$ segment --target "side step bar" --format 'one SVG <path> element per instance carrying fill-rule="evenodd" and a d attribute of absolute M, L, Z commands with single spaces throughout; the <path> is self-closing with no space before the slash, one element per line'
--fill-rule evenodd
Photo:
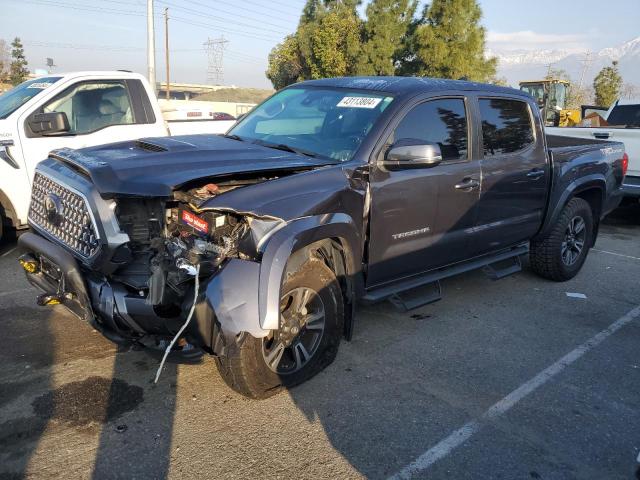
<path fill-rule="evenodd" d="M 521 263 L 518 257 L 529 252 L 529 244 L 526 243 L 498 253 L 475 258 L 471 260 L 432 271 L 387 285 L 368 290 L 361 300 L 364 303 L 377 303 L 389 299 L 395 305 L 399 305 L 404 308 L 408 306 L 415 308 L 440 299 L 441 295 L 440 280 L 454 276 L 473 270 L 483 268 L 485 272 L 491 279 L 496 280 L 521 270 Z M 434 283 L 421 300 L 417 298 L 409 298 L 405 294 L 403 299 L 400 294 Z"/>

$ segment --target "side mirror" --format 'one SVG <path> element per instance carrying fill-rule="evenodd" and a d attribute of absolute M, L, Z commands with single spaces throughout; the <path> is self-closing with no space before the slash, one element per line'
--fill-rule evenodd
<path fill-rule="evenodd" d="M 439 145 L 435 143 L 425 143 L 424 141 L 416 139 L 403 139 L 390 146 L 386 154 L 383 165 L 390 169 L 421 168 L 428 168 L 436 166 L 441 163 L 443 159 L 441 150 Z"/>
<path fill-rule="evenodd" d="M 34 134 L 45 136 L 69 132 L 70 128 L 69 122 L 65 112 L 50 112 L 48 113 L 34 113 L 27 121 L 27 122 L 31 130 Z"/>

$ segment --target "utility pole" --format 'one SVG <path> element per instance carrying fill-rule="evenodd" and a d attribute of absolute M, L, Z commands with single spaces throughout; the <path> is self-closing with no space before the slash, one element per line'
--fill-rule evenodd
<path fill-rule="evenodd" d="M 153 0 L 147 0 L 147 49 L 148 71 L 148 80 L 154 92 L 156 91 L 155 57 L 155 43 L 154 20 L 154 9 Z"/>
<path fill-rule="evenodd" d="M 166 99 L 169 100 L 170 98 L 170 74 L 169 51 L 169 43 L 168 20 L 169 20 L 168 13 L 168 7 L 166 7 L 164 11 L 165 27 L 165 52 L 166 74 Z"/>

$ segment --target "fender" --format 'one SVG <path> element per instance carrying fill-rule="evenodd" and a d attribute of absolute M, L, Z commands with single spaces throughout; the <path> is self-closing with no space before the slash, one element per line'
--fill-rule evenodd
<path fill-rule="evenodd" d="M 335 213 L 305 217 L 289 222 L 286 227 L 280 229 L 268 240 L 263 254 L 260 268 L 258 296 L 260 327 L 265 330 L 273 330 L 279 328 L 280 302 L 280 289 L 288 260 L 294 252 L 317 241 L 333 238 L 341 239 L 346 252 L 347 274 L 353 276 L 359 272 L 362 257 L 361 236 L 352 218 L 344 213 Z"/>
<path fill-rule="evenodd" d="M 563 191 L 554 208 L 547 215 L 540 231 L 537 236 L 544 236 L 549 232 L 557 220 L 566 204 L 579 192 L 592 188 L 596 188 L 601 191 L 603 208 L 606 189 L 606 178 L 601 174 L 592 174 L 577 179 L 570 183 Z"/>
<path fill-rule="evenodd" d="M 19 226 L 19 222 L 15 212 L 15 210 L 10 200 L 6 194 L 0 189 L 0 207 L 4 212 L 5 217 L 9 219 L 14 227 Z"/>

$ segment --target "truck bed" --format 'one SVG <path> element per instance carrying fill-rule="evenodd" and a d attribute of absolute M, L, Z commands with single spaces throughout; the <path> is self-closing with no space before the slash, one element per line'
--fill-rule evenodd
<path fill-rule="evenodd" d="M 553 157 L 554 164 L 558 165 L 573 160 L 582 155 L 587 155 L 592 152 L 600 152 L 601 149 L 607 147 L 617 147 L 624 148 L 620 142 L 614 142 L 606 140 L 572 137 L 553 135 L 546 135 L 547 146 Z"/>

